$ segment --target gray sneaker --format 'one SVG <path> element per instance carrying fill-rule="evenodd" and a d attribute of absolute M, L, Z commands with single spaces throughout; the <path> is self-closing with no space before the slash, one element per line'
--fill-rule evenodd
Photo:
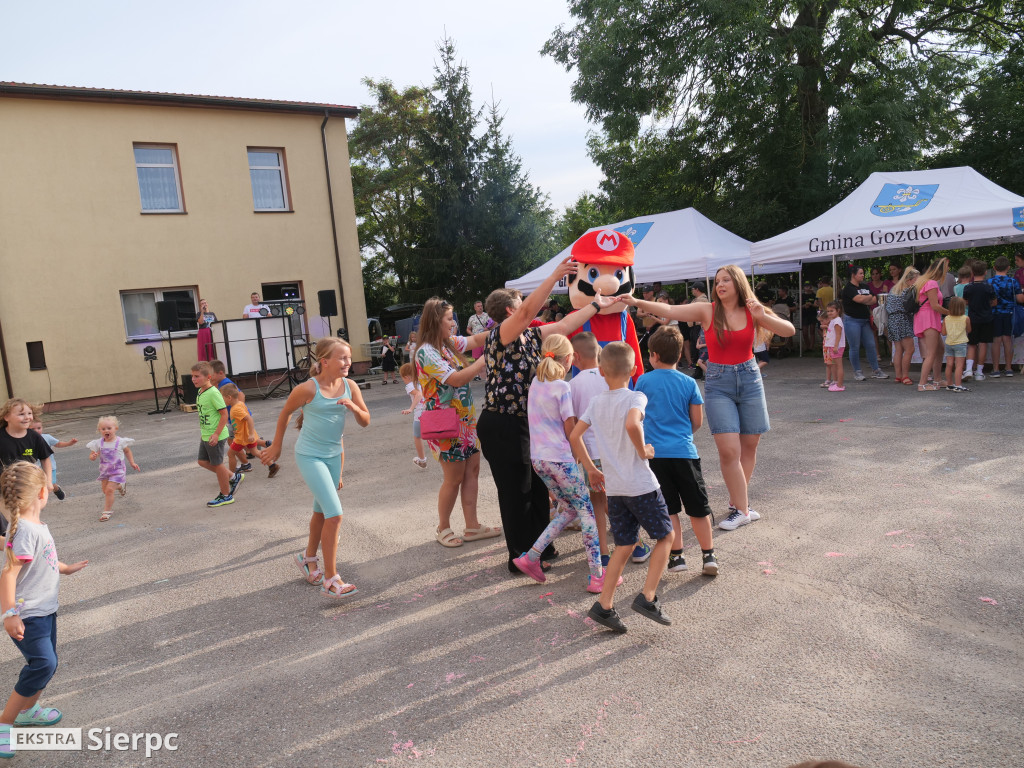
<path fill-rule="evenodd" d="M 857 381 L 864 381 L 866 380 L 866 376 L 860 371 L 855 371 L 854 374 L 854 379 Z"/>
<path fill-rule="evenodd" d="M 888 379 L 889 375 L 877 368 L 873 373 L 871 378 L 876 379 Z"/>

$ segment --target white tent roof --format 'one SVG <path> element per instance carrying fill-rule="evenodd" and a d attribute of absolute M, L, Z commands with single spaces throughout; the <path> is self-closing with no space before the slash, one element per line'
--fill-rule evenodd
<path fill-rule="evenodd" d="M 969 167 L 959 167 L 922 171 L 874 173 L 851 194 L 827 212 L 805 224 L 751 246 L 751 258 L 756 268 L 782 262 L 830 260 L 837 255 L 867 258 L 905 253 L 984 246 L 1024 240 L 1024 198 L 1003 189 Z"/>
<path fill-rule="evenodd" d="M 737 264 L 750 273 L 749 242 L 714 223 L 692 208 L 637 217 L 602 227 L 591 228 L 588 232 L 597 229 L 613 229 L 631 238 L 635 248 L 635 261 L 634 270 L 638 283 L 662 282 L 670 283 L 703 278 L 724 264 Z M 506 287 L 528 293 L 536 289 L 540 284 L 571 251 L 571 245 L 543 265 L 517 279 L 506 282 Z M 756 273 L 797 271 L 798 265 L 794 264 L 774 264 L 763 269 L 757 268 Z M 555 293 L 567 293 L 567 287 L 560 285 L 555 288 Z"/>

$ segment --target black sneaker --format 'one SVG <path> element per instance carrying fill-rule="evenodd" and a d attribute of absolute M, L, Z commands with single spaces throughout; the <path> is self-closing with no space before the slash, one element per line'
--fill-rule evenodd
<path fill-rule="evenodd" d="M 272 446 L 273 442 L 272 440 L 266 440 L 265 443 L 265 448 L 268 448 Z"/>
<path fill-rule="evenodd" d="M 207 507 L 217 507 L 233 503 L 234 500 L 232 495 L 218 494 L 215 498 L 207 503 Z"/>
<path fill-rule="evenodd" d="M 251 472 L 253 468 L 251 462 L 247 462 L 238 467 L 238 472 Z"/>
<path fill-rule="evenodd" d="M 625 633 L 628 629 L 621 620 L 614 608 L 608 609 L 607 610 L 602 607 L 599 601 L 593 604 L 587 615 L 597 623 L 617 633 Z"/>
<path fill-rule="evenodd" d="M 230 492 L 229 496 L 233 496 L 239 484 L 244 480 L 245 476 L 241 471 L 235 473 L 230 482 Z"/>
<path fill-rule="evenodd" d="M 719 566 L 714 554 L 715 553 L 706 553 L 702 555 L 703 560 L 702 575 L 715 576 L 718 574 Z"/>
<path fill-rule="evenodd" d="M 54 484 L 53 489 L 53 494 L 57 499 L 62 501 L 66 498 L 66 494 L 60 486 Z"/>
<path fill-rule="evenodd" d="M 631 606 L 633 610 L 650 619 L 664 625 L 672 625 L 672 620 L 662 612 L 660 604 L 656 596 L 653 601 L 648 601 L 642 593 L 638 593 Z"/>
<path fill-rule="evenodd" d="M 669 560 L 667 570 L 670 572 L 679 572 L 687 570 L 687 566 L 685 558 L 682 554 L 677 555 L 671 554 Z"/>

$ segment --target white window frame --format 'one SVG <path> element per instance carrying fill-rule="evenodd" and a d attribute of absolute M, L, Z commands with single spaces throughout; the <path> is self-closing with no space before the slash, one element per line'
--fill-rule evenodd
<path fill-rule="evenodd" d="M 178 163 L 177 145 L 171 144 L 142 143 L 135 142 L 133 146 L 133 158 L 135 162 L 137 182 L 139 187 L 141 212 L 144 214 L 185 213 L 183 193 Z M 140 168 L 168 168 L 172 168 L 173 172 L 178 201 L 178 207 L 166 209 L 145 208 L 141 180 L 138 172 Z M 136 159 L 134 153 L 136 149 L 150 149 L 169 150 L 171 154 L 171 163 L 142 163 Z"/>
<path fill-rule="evenodd" d="M 181 292 L 186 291 L 191 294 L 195 309 L 192 317 L 193 323 L 199 314 L 198 303 L 196 297 L 198 292 L 196 286 L 180 286 L 174 287 L 122 290 L 119 295 L 123 323 L 127 341 L 132 342 L 158 340 L 166 337 L 166 332 L 157 331 L 153 333 L 131 335 L 125 310 L 124 297 L 128 295 L 150 294 L 154 295 L 154 311 L 156 302 L 164 301 L 165 292 Z M 197 335 L 197 328 L 189 328 L 189 329 L 171 332 L 171 338 L 179 338 Z M 154 325 L 158 324 L 154 320 Z"/>
<path fill-rule="evenodd" d="M 253 204 L 254 212 L 288 212 L 292 211 L 288 185 L 284 149 L 269 147 L 247 147 L 247 161 L 250 174 L 250 185 L 253 196 Z M 256 206 L 255 191 L 252 187 L 251 172 L 255 170 L 274 170 L 278 172 L 282 191 L 283 207 L 277 208 L 261 208 Z M 249 157 L 249 153 L 277 154 L 278 164 L 273 166 L 259 165 L 253 165 Z"/>

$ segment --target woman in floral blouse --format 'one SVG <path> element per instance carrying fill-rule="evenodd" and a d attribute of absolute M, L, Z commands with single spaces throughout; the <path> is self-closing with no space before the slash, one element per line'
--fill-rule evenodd
<path fill-rule="evenodd" d="M 415 359 L 425 412 L 445 408 L 454 408 L 459 418 L 459 435 L 451 439 L 426 439 L 433 455 L 440 463 L 444 475 L 438 498 L 438 516 L 437 541 L 447 547 L 459 547 L 466 541 L 496 537 L 501 533 L 500 529 L 480 525 L 477 515 L 478 482 L 480 458 L 476 429 L 476 417 L 470 382 L 483 368 L 483 357 L 464 368 L 461 353 L 481 345 L 485 337 L 483 333 L 470 337 L 454 336 L 453 310 L 449 303 L 438 298 L 426 301 L 421 317 Z M 460 537 L 450 528 L 450 519 L 456 500 L 460 495 L 465 522 L 465 533 Z"/>
<path fill-rule="evenodd" d="M 577 263 L 568 258 L 559 263 L 551 275 L 524 300 L 517 290 L 497 289 L 488 296 L 485 307 L 487 314 L 499 325 L 488 332 L 486 347 L 486 404 L 478 422 L 481 446 L 495 482 L 508 552 L 508 570 L 515 575 L 520 573 L 512 561 L 530 548 L 549 523 L 548 491 L 543 481 L 533 470 L 530 458 L 529 428 L 526 414 L 528 391 L 538 363 L 543 339 L 553 333 L 569 335 L 614 301 L 598 294 L 590 305 L 570 313 L 560 321 L 536 327 L 529 327 L 557 282 L 577 270 Z M 554 557 L 554 549 L 549 547 L 541 559 Z"/>

